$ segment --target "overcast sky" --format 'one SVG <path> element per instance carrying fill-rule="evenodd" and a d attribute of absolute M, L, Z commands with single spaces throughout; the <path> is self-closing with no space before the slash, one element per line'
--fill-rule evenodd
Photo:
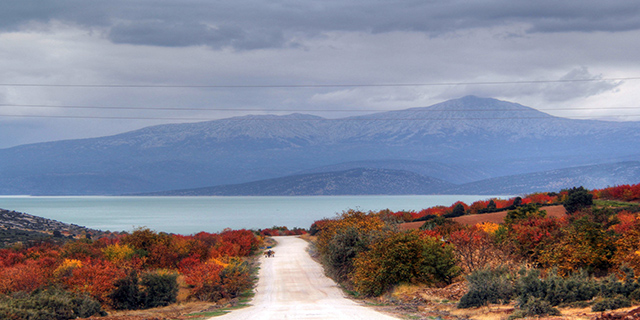
<path fill-rule="evenodd" d="M 108 135 L 156 124 L 215 119 L 248 114 L 284 114 L 299 112 L 332 118 L 424 106 L 471 94 L 516 102 L 560 117 L 640 121 L 640 7 L 638 1 L 592 0 L 573 1 L 543 0 L 448 1 L 306 0 L 171 0 L 120 0 L 98 1 L 74 0 L 0 1 L 0 148 L 34 142 Z M 396 86 L 402 84 L 424 84 L 413 86 Z"/>

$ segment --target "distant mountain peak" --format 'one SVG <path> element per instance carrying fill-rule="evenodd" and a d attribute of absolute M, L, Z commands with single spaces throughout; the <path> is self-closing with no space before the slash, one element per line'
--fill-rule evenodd
<path fill-rule="evenodd" d="M 640 122 L 625 123 L 589 120 L 575 120 L 556 117 L 516 103 L 474 96 L 467 96 L 427 107 L 377 113 L 355 117 L 332 119 L 297 113 L 286 115 L 251 115 L 205 122 L 161 125 L 106 137 L 35 144 L 0 150 L 0 194 L 118 194 L 242 183 L 287 176 L 297 172 L 344 163 L 356 163 L 377 168 L 398 169 L 424 173 L 431 177 L 457 177 L 455 182 L 465 182 L 505 175 L 512 175 L 579 165 L 638 159 L 637 151 L 640 147 Z M 423 164 L 410 163 L 383 164 L 371 162 L 390 158 L 403 161 L 419 161 Z M 391 174 L 388 181 L 400 181 L 398 174 Z"/>
<path fill-rule="evenodd" d="M 298 113 L 290 113 L 292 114 L 280 115 L 271 114 L 261 115 L 248 115 L 231 118 L 223 119 L 224 120 L 285 120 L 289 119 L 296 120 L 325 120 L 325 118 L 318 116 L 308 114 Z M 218 121 L 216 120 L 212 121 L 209 122 Z"/>
<path fill-rule="evenodd" d="M 483 98 L 475 96 L 466 96 L 461 98 L 446 101 L 424 108 L 433 111 L 441 111 L 454 112 L 459 115 L 464 116 L 481 116 L 492 115 L 490 116 L 502 115 L 510 117 L 536 116 L 537 117 L 554 117 L 531 107 L 524 106 L 520 104 L 491 98 Z"/>

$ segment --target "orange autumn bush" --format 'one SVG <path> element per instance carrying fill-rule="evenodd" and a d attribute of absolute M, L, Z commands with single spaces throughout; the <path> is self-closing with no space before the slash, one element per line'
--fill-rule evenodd
<path fill-rule="evenodd" d="M 408 232 L 392 232 L 374 242 L 371 246 L 370 250 L 361 252 L 355 257 L 352 279 L 355 288 L 360 294 L 368 296 L 379 296 L 394 285 L 405 282 L 410 283 L 437 284 L 441 283 L 448 284 L 457 276 L 460 270 L 456 265 L 456 261 L 453 251 L 453 246 L 442 243 L 440 239 L 426 236 L 421 231 L 412 231 Z"/>
<path fill-rule="evenodd" d="M 350 210 L 337 217 L 324 223 L 321 232 L 316 233 L 317 237 L 316 247 L 326 267 L 329 274 L 340 281 L 348 281 L 349 276 L 353 271 L 353 261 L 358 253 L 368 250 L 370 245 L 375 239 L 394 227 L 384 219 L 388 218 L 388 212 L 371 212 L 367 213 L 353 210 Z"/>
<path fill-rule="evenodd" d="M 114 293 L 127 277 L 136 274 L 140 283 L 158 280 L 149 275 L 162 276 L 182 271 L 192 296 L 197 299 L 214 300 L 223 297 L 234 297 L 251 286 L 250 267 L 245 258 L 257 252 L 261 239 L 250 230 L 225 230 L 220 233 L 200 233 L 188 236 L 160 233 L 144 228 L 139 228 L 130 233 L 113 233 L 95 240 L 87 239 L 71 241 L 61 245 L 46 242 L 41 242 L 8 248 L 0 249 L 0 294 L 8 295 L 20 291 L 28 293 L 55 287 L 71 294 L 86 295 L 99 302 L 104 307 L 114 306 Z M 153 291 L 151 295 L 157 295 L 158 301 L 173 301 L 176 293 Z M 177 276 L 163 277 L 162 281 L 177 281 Z"/>

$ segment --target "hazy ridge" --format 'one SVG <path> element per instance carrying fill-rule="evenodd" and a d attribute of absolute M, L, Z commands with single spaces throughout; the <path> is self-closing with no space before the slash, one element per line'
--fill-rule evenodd
<path fill-rule="evenodd" d="M 566 119 L 557 117 L 511 102 L 469 96 L 426 107 L 336 119 L 327 119 L 305 114 L 246 116 L 198 123 L 159 125 L 112 136 L 91 139 L 71 140 L 25 145 L 0 150 L 0 194 L 64 195 L 141 193 L 242 184 L 309 173 L 335 172 L 359 168 L 407 171 L 422 176 L 411 178 L 405 173 L 406 184 L 417 183 L 422 179 L 435 179 L 459 185 L 457 189 L 442 186 L 434 194 L 450 190 L 466 193 L 486 192 L 491 184 L 512 184 L 515 191 L 527 192 L 527 183 L 506 183 L 524 174 L 545 173 L 527 177 L 544 181 L 553 175 L 547 172 L 569 168 L 604 165 L 600 170 L 594 170 L 590 182 L 616 184 L 636 178 L 635 171 L 616 169 L 617 163 L 640 161 L 640 123 Z M 378 182 L 368 181 L 367 185 L 391 184 L 398 174 L 378 175 Z M 354 194 L 371 194 L 374 190 L 353 190 Z M 530 186 L 542 186 L 542 182 L 531 180 Z M 491 180 L 509 176 L 503 183 Z M 620 173 L 610 178 L 612 170 Z"/>

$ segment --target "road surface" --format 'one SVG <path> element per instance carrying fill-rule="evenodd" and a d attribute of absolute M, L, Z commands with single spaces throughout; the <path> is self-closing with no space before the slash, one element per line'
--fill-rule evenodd
<path fill-rule="evenodd" d="M 273 237 L 279 244 L 273 249 L 276 253 L 275 257 L 269 258 L 262 257 L 256 293 L 249 307 L 233 311 L 223 316 L 210 318 L 212 320 L 281 319 L 301 319 L 390 320 L 395 318 L 375 311 L 346 298 L 339 287 L 330 279 L 324 275 L 322 267 L 310 257 L 306 250 L 308 243 L 297 237 Z"/>

